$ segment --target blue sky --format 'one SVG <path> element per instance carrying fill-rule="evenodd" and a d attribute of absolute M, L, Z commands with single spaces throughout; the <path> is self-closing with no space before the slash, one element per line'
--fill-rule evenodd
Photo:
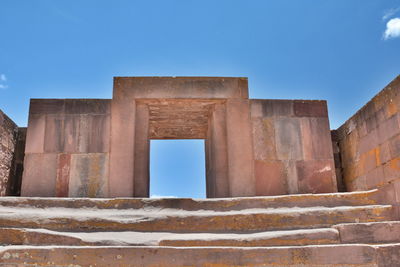
<path fill-rule="evenodd" d="M 115 0 L 111 1 L 22 0 L 0 0 L 0 108 L 5 112 L 20 126 L 26 126 L 29 98 L 111 98 L 113 76 L 248 76 L 251 98 L 312 99 L 328 99 L 331 128 L 337 128 L 382 88 L 400 73 L 400 1 L 382 0 L 244 0 L 194 1 L 190 0 L 130 1 Z M 159 151 L 169 151 L 165 147 Z"/>

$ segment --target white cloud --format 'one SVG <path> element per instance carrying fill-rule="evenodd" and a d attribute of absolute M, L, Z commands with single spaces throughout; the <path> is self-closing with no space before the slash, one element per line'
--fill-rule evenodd
<path fill-rule="evenodd" d="M 9 87 L 7 85 L 1 84 L 0 85 L 0 89 L 6 89 Z"/>
<path fill-rule="evenodd" d="M 0 74 L 0 81 L 7 81 L 7 79 L 5 75 L 6 74 Z"/>
<path fill-rule="evenodd" d="M 388 39 L 400 37 L 400 18 L 393 18 L 387 22 L 386 29 L 384 35 L 384 39 L 386 40 Z"/>
<path fill-rule="evenodd" d="M 384 12 L 384 14 L 382 18 L 382 20 L 386 20 L 393 16 L 394 15 L 399 11 L 400 11 L 400 7 L 396 8 L 392 8 Z"/>

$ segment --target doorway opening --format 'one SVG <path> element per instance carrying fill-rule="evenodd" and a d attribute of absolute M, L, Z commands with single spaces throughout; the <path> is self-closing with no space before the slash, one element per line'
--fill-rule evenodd
<path fill-rule="evenodd" d="M 150 140 L 150 198 L 165 197 L 196 198 L 206 198 L 206 185 L 205 162 L 205 145 L 203 139 L 189 139 L 184 140 Z"/>

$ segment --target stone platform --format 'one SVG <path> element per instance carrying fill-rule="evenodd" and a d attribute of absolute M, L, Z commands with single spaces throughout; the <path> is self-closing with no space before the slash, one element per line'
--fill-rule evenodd
<path fill-rule="evenodd" d="M 200 200 L 188 199 L 162 199 L 134 198 L 97 199 L 0 197 L 0 256 L 0 262 L 6 266 L 389 266 L 400 266 L 400 223 L 395 216 L 393 206 L 385 204 L 379 189 L 361 192 L 322 194 L 308 194 L 271 197 L 229 198 Z"/>

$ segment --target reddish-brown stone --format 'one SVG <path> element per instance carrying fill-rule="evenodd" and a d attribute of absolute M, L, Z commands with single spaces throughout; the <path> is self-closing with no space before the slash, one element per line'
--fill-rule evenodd
<path fill-rule="evenodd" d="M 301 134 L 300 123 L 299 119 L 295 118 L 289 118 L 283 117 L 275 120 L 275 136 L 276 142 L 277 156 L 279 160 L 299 160 L 303 159 L 302 142 Z"/>
<path fill-rule="evenodd" d="M 99 114 L 97 115 L 110 114 L 111 110 L 111 100 L 107 99 L 66 99 L 65 102 L 65 114 L 70 114 L 85 115 L 89 114 L 94 115 Z"/>
<path fill-rule="evenodd" d="M 32 114 L 60 114 L 64 113 L 65 104 L 65 100 L 63 99 L 31 99 L 30 104 L 30 108 L 29 113 Z"/>
<path fill-rule="evenodd" d="M 23 196 L 31 196 L 46 197 L 55 196 L 56 189 L 57 165 L 57 154 L 53 153 L 48 153 L 44 154 L 25 154 L 23 181 L 22 185 L 21 194 Z"/>
<path fill-rule="evenodd" d="M 296 100 L 295 99 L 293 109 L 294 107 L 294 115 L 298 117 L 328 117 L 328 114 L 327 105 L 326 101 L 310 101 L 300 100 Z"/>
<path fill-rule="evenodd" d="M 69 186 L 70 173 L 71 155 L 69 154 L 59 154 L 58 159 L 57 173 L 56 188 L 55 196 L 60 197 L 67 197 L 69 196 L 68 192 Z"/>
<path fill-rule="evenodd" d="M 136 116 L 135 123 L 141 126 L 139 127 L 135 127 L 135 137 L 134 172 L 134 197 L 149 197 L 150 181 L 150 152 L 149 129 L 149 113 L 148 106 L 144 104 L 137 104 L 136 107 Z"/>
<path fill-rule="evenodd" d="M 251 131 L 251 126 L 249 108 L 249 100 L 228 100 L 227 103 L 226 117 L 227 125 L 227 134 L 228 168 L 229 174 L 230 196 L 255 196 L 255 188 L 254 165 L 253 167 L 254 157 L 252 145 L 253 144 Z"/>
<path fill-rule="evenodd" d="M 222 104 L 216 104 L 210 118 L 208 130 L 208 137 L 206 141 L 206 175 L 208 180 L 207 185 L 207 197 L 230 197 L 228 160 L 227 141 L 226 116 L 226 107 Z"/>
<path fill-rule="evenodd" d="M 288 188 L 286 184 L 285 174 L 284 169 L 284 164 L 280 161 L 263 161 L 255 160 L 255 166 L 256 188 L 256 195 L 260 196 L 269 195 L 282 195 L 288 193 Z"/>
<path fill-rule="evenodd" d="M 27 134 L 26 141 L 25 153 L 43 153 L 44 151 L 45 132 L 46 116 L 44 115 L 38 115 L 30 114 L 29 117 Z"/>
<path fill-rule="evenodd" d="M 296 167 L 297 165 L 297 172 L 299 183 L 299 193 L 322 193 L 331 192 L 333 187 L 335 189 L 335 176 L 333 162 L 332 160 L 312 160 L 310 161 L 298 161 Z"/>

